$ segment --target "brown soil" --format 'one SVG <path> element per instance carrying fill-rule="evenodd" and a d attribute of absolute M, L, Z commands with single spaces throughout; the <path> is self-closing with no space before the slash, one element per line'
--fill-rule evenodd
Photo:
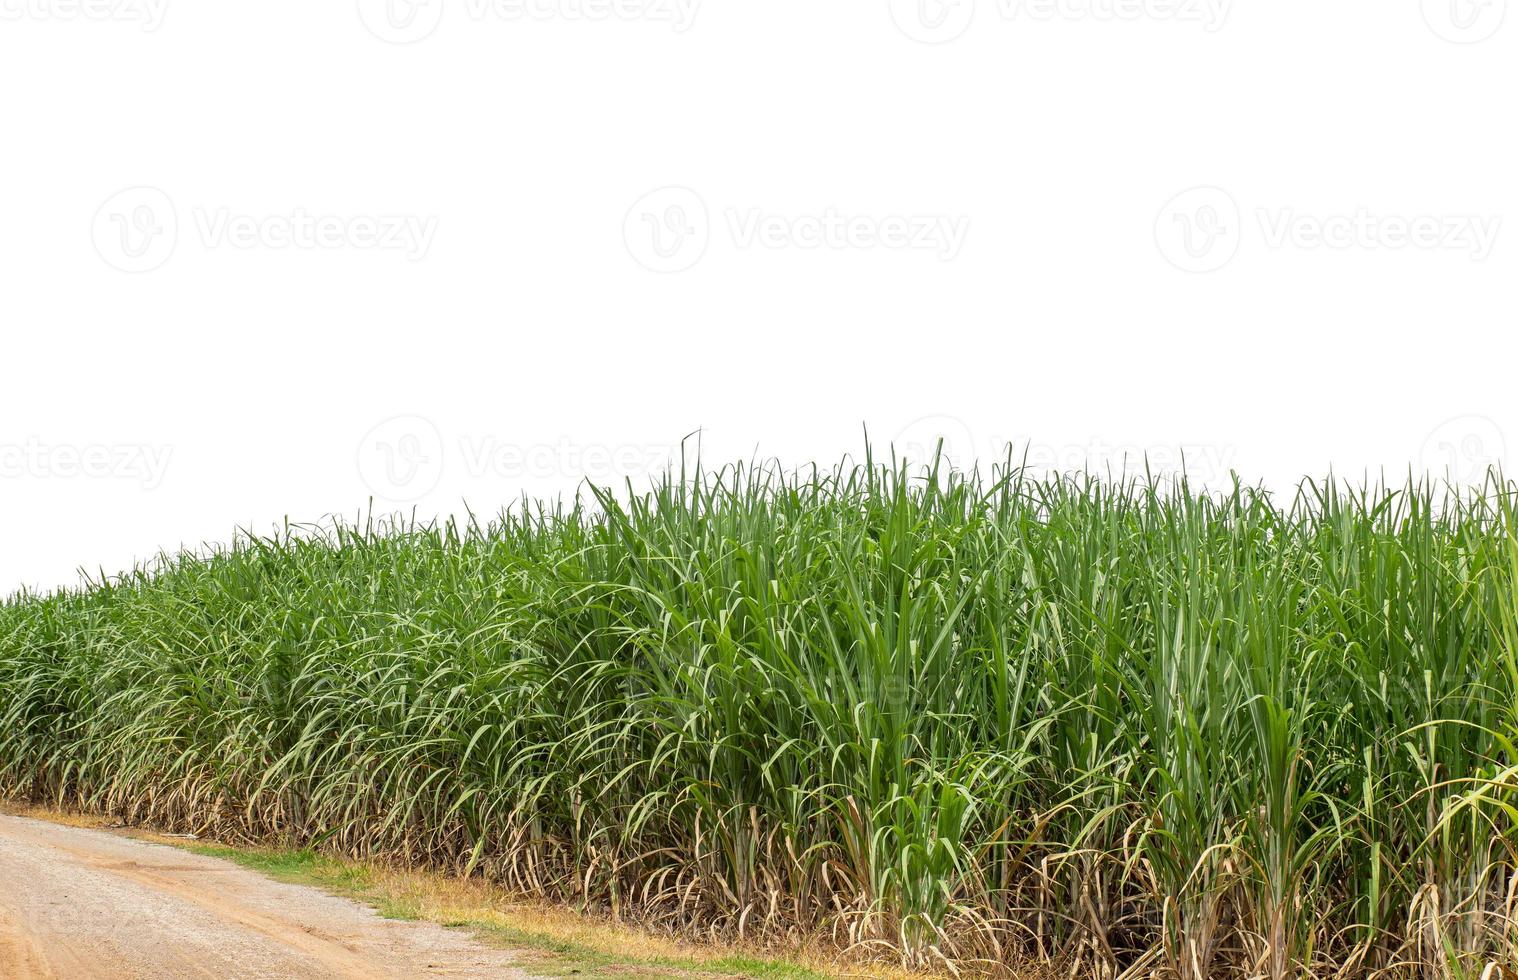
<path fill-rule="evenodd" d="M 0 814 L 0 977 L 22 980 L 97 980 L 125 978 L 314 978 L 505 978 L 529 980 L 511 952 L 483 946 L 467 935 L 434 924 L 383 919 L 368 907 L 306 887 L 276 882 L 235 864 L 136 839 Z"/>

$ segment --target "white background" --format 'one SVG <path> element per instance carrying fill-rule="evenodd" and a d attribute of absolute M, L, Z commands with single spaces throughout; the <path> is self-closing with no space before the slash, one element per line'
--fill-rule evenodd
<path fill-rule="evenodd" d="M 490 512 L 523 494 L 572 493 L 579 478 L 645 480 L 699 427 L 708 462 L 760 455 L 832 462 L 873 438 L 919 449 L 942 433 L 959 456 L 997 454 L 1009 438 L 1047 463 L 1107 466 L 1139 453 L 1212 479 L 1229 470 L 1282 487 L 1303 475 L 1455 468 L 1461 477 L 1518 447 L 1514 370 L 1518 231 L 1500 223 L 1518 211 L 1518 17 L 1503 0 L 1025 0 L 750 0 L 362 0 L 0 0 L 0 264 L 4 317 L 0 442 L 0 590 L 71 583 L 79 566 L 113 571 L 163 549 L 363 508 Z"/>

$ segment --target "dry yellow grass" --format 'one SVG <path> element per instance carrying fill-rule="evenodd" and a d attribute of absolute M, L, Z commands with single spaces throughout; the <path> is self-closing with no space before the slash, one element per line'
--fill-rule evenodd
<path fill-rule="evenodd" d="M 484 880 L 326 856 L 318 857 L 274 849 L 238 847 L 121 824 L 110 817 L 0 801 L 0 812 L 82 828 L 108 831 L 162 844 L 216 854 L 288 880 L 296 880 L 365 901 L 386 914 L 475 929 L 488 940 L 520 948 L 536 970 L 550 974 L 804 977 L 829 977 L 850 980 L 929 980 L 933 974 L 909 971 L 888 963 L 859 962 L 822 943 L 787 949 L 732 942 L 697 942 L 518 896 Z"/>

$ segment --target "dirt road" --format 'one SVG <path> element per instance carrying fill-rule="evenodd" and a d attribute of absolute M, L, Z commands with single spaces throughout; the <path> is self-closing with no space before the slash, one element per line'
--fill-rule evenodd
<path fill-rule="evenodd" d="M 130 838 L 0 814 L 0 976 L 9 980 L 98 980 L 206 978 L 506 978 L 527 980 L 509 952 L 483 946 L 464 934 L 432 924 L 386 920 L 362 905 L 301 886 L 279 883 L 228 862 Z"/>

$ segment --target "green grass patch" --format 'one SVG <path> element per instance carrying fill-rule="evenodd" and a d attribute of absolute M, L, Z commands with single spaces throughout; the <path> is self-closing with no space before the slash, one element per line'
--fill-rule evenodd
<path fill-rule="evenodd" d="M 550 901 L 587 909 L 629 909 L 689 933 L 798 941 L 823 935 L 921 967 L 1041 964 L 1100 977 L 1147 971 L 1184 978 L 1371 974 L 1480 975 L 1488 962 L 1518 962 L 1518 829 L 1518 487 L 1494 472 L 1483 487 L 1308 480 L 1284 495 L 1238 484 L 1205 493 L 1182 482 L 1031 476 L 1010 457 L 989 474 L 867 458 L 830 468 L 692 467 L 641 492 L 593 488 L 580 501 L 520 505 L 492 519 L 426 524 L 400 519 L 289 526 L 52 595 L 15 597 L 0 608 L 0 786 L 27 797 L 237 838 L 318 841 L 320 849 L 472 871 Z M 276 873 L 324 874 L 321 858 L 268 857 Z"/>
<path fill-rule="evenodd" d="M 227 860 L 278 881 L 313 887 L 368 904 L 386 918 L 409 921 L 430 920 L 449 928 L 463 928 L 485 941 L 508 948 L 536 952 L 529 965 L 534 975 L 558 977 L 612 978 L 635 972 L 642 975 L 747 977 L 756 980 L 827 980 L 827 975 L 785 960 L 747 956 L 717 956 L 709 958 L 617 955 L 546 933 L 503 924 L 484 917 L 459 916 L 431 918 L 423 904 L 386 889 L 383 876 L 364 864 L 321 855 L 309 849 L 235 847 L 217 844 L 174 844 L 180 848 L 201 855 Z"/>

